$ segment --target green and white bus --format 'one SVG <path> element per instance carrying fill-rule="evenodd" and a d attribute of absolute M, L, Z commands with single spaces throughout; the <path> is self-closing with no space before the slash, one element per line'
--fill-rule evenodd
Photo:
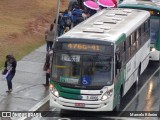
<path fill-rule="evenodd" d="M 156 61 L 160 61 L 160 0 L 158 3 L 158 0 L 138 0 L 134 1 L 128 0 L 130 1 L 124 1 L 120 4 L 117 6 L 120 8 L 125 8 L 138 9 L 145 10 L 149 11 L 151 15 L 150 20 L 150 35 L 151 39 L 150 54 L 150 60 Z"/>
<path fill-rule="evenodd" d="M 55 43 L 54 47 L 50 85 L 50 104 L 51 110 L 53 107 L 68 110 L 93 111 L 111 111 L 115 109 L 119 110 L 120 103 L 122 102 L 122 97 L 124 96 L 134 83 L 138 82 L 139 77 L 146 68 L 148 64 L 149 60 L 150 46 L 150 38 L 149 33 L 150 29 L 149 22 L 150 12 L 142 10 L 122 9 L 115 9 L 106 10 L 106 9 L 100 11 L 94 15 L 83 22 L 79 24 L 63 35 L 58 38 Z"/>

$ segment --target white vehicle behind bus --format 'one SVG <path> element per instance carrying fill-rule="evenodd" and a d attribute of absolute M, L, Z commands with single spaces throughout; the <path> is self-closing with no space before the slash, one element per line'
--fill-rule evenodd
<path fill-rule="evenodd" d="M 150 0 L 147 1 L 143 0 L 127 1 L 125 0 L 120 4 L 117 6 L 120 8 L 137 9 L 149 11 L 150 13 L 150 37 L 151 41 L 150 48 L 150 60 L 155 61 L 160 61 L 160 2 L 157 0 L 152 1 Z"/>

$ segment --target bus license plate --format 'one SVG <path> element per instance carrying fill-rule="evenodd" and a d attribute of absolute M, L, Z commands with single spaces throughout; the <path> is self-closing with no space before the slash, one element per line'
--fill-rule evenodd
<path fill-rule="evenodd" d="M 98 100 L 98 96 L 87 96 L 87 100 Z"/>
<path fill-rule="evenodd" d="M 85 107 L 85 103 L 75 103 L 75 107 Z"/>

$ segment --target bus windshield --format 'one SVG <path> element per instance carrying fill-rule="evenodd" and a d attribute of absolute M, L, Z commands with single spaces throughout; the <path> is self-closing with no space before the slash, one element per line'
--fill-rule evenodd
<path fill-rule="evenodd" d="M 151 33 L 151 43 L 153 44 L 157 42 L 158 38 L 158 33 L 160 30 L 159 31 L 160 25 L 160 19 L 150 19 Z"/>
<path fill-rule="evenodd" d="M 112 71 L 111 73 L 112 67 L 112 59 L 110 55 L 110 57 L 102 55 L 83 55 L 77 54 L 61 53 L 57 52 L 59 53 L 54 53 L 54 58 L 52 66 L 52 76 L 53 80 L 61 83 L 70 84 L 74 86 L 76 85 L 81 86 L 100 86 L 111 85 L 112 83 Z"/>

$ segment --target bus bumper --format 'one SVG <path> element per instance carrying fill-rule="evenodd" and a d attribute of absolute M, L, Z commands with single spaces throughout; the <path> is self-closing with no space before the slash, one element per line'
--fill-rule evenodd
<path fill-rule="evenodd" d="M 50 108 L 58 108 L 66 110 L 72 110 L 87 111 L 112 111 L 113 109 L 113 97 L 110 98 L 105 101 L 97 100 L 99 101 L 87 101 L 73 100 L 60 97 L 59 98 L 55 97 L 51 92 L 50 95 Z M 77 107 L 77 105 L 80 105 L 80 107 Z"/>

